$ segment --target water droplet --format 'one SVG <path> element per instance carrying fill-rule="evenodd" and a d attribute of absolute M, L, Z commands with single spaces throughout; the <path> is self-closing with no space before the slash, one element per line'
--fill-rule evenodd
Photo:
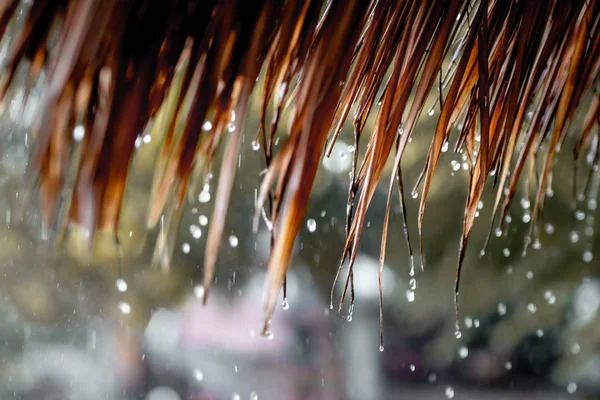
<path fill-rule="evenodd" d="M 348 152 L 350 153 L 354 153 L 356 151 L 356 147 L 353 145 L 349 145 L 347 148 Z"/>
<path fill-rule="evenodd" d="M 443 144 L 441 151 L 443 152 L 447 152 L 449 147 L 449 144 L 446 140 Z"/>
<path fill-rule="evenodd" d="M 236 128 L 234 123 L 230 123 L 232 122 L 228 123 L 227 128 L 228 128 L 228 132 L 234 132 Z"/>
<path fill-rule="evenodd" d="M 536 332 L 537 337 L 541 338 L 542 336 L 543 338 L 544 333 L 545 332 L 541 329 L 538 329 Z"/>
<path fill-rule="evenodd" d="M 196 285 L 194 288 L 194 294 L 196 298 L 203 299 L 205 294 L 205 290 L 203 286 L 201 285 Z"/>
<path fill-rule="evenodd" d="M 480 321 L 478 319 L 474 319 L 473 323 L 475 328 L 479 328 L 480 324 Z"/>
<path fill-rule="evenodd" d="M 445 390 L 445 394 L 448 399 L 450 399 L 454 398 L 454 394 L 455 394 L 454 390 L 451 386 L 447 386 Z"/>
<path fill-rule="evenodd" d="M 408 302 L 414 302 L 415 298 L 415 292 L 411 290 L 407 290 L 406 293 L 406 297 Z"/>
<path fill-rule="evenodd" d="M 525 209 L 529 209 L 530 205 L 530 201 L 526 198 L 522 198 L 520 202 L 522 208 Z"/>
<path fill-rule="evenodd" d="M 571 350 L 572 354 L 576 355 L 580 353 L 581 349 L 579 344 L 576 343 L 572 345 Z"/>
<path fill-rule="evenodd" d="M 199 239 L 201 236 L 202 232 L 199 226 L 193 224 L 189 227 L 191 235 L 195 239 Z"/>
<path fill-rule="evenodd" d="M 206 203 L 209 201 L 210 201 L 211 196 L 209 191 L 203 190 L 199 195 L 199 201 L 202 203 Z"/>
<path fill-rule="evenodd" d="M 282 303 L 282 307 L 284 310 L 288 310 L 289 308 L 289 304 L 287 298 L 284 298 Z"/>
<path fill-rule="evenodd" d="M 236 248 L 237 247 L 239 242 L 237 237 L 234 235 L 230 235 L 229 238 L 229 243 L 232 248 Z"/>
<path fill-rule="evenodd" d="M 188 254 L 189 253 L 191 248 L 190 249 L 190 244 L 186 242 L 182 244 L 182 251 L 184 254 Z"/>
<path fill-rule="evenodd" d="M 252 149 L 255 151 L 258 151 L 260 148 L 260 143 L 256 140 L 255 140 L 251 142 Z"/>
<path fill-rule="evenodd" d="M 527 307 L 528 311 L 532 313 L 535 313 L 537 311 L 537 307 L 533 303 L 529 303 Z"/>
<path fill-rule="evenodd" d="M 212 123 L 209 121 L 205 121 L 202 126 L 202 129 L 205 131 L 210 131 L 212 128 Z"/>
<path fill-rule="evenodd" d="M 526 271 L 526 278 L 529 280 L 533 279 L 534 275 L 532 271 L 528 271 L 527 273 Z"/>
<path fill-rule="evenodd" d="M 531 220 L 531 215 L 528 213 L 524 213 L 526 214 L 523 214 L 522 218 L 522 222 L 525 223 L 529 223 Z"/>
<path fill-rule="evenodd" d="M 131 306 L 126 302 L 119 302 L 118 304 L 118 308 L 121 313 L 125 315 L 130 314 L 131 310 Z"/>
<path fill-rule="evenodd" d="M 416 366 L 414 364 L 410 364 L 410 368 L 411 372 L 414 372 L 416 370 Z"/>
<path fill-rule="evenodd" d="M 315 232 L 317 225 L 315 220 L 314 219 L 310 219 L 308 220 L 307 221 L 307 227 L 310 233 L 311 232 Z"/>
<path fill-rule="evenodd" d="M 345 152 L 341 152 L 340 151 L 339 156 L 341 160 L 345 160 L 347 156 Z"/>
<path fill-rule="evenodd" d="M 550 235 L 550 234 L 554 233 L 554 229 L 555 230 L 553 225 L 549 223 L 548 222 L 545 226 L 545 232 Z"/>
<path fill-rule="evenodd" d="M 464 323 L 465 323 L 465 327 L 468 329 L 472 328 L 473 324 L 473 321 L 471 317 L 466 317 Z"/>
<path fill-rule="evenodd" d="M 255 392 L 251 392 L 250 396 L 250 400 L 258 400 L 258 394 Z"/>
<path fill-rule="evenodd" d="M 232 400 L 241 400 L 241 397 L 239 393 L 233 393 L 232 396 Z"/>
<path fill-rule="evenodd" d="M 146 145 L 147 144 L 151 142 L 151 136 L 149 134 L 146 134 L 145 136 L 144 134 L 143 141 Z"/>
<path fill-rule="evenodd" d="M 451 166 L 453 170 L 454 171 L 458 171 L 460 168 L 460 163 L 458 161 L 454 160 L 451 161 Z"/>
<path fill-rule="evenodd" d="M 193 371 L 193 375 L 195 380 L 199 382 L 201 382 L 202 381 L 204 377 L 203 373 L 200 369 L 196 368 Z"/>
<path fill-rule="evenodd" d="M 494 233 L 496 237 L 500 237 L 502 234 L 502 230 L 499 228 L 495 228 Z"/>
<path fill-rule="evenodd" d="M 417 282 L 416 279 L 412 278 L 411 280 L 410 278 L 409 285 L 411 290 L 415 290 L 417 286 Z"/>
<path fill-rule="evenodd" d="M 461 359 L 463 359 L 467 358 L 469 352 L 467 347 L 463 346 L 461 346 L 458 351 L 458 354 Z"/>
<path fill-rule="evenodd" d="M 429 108 L 428 114 L 429 116 L 433 116 L 435 112 L 433 108 L 431 108 L 430 110 Z"/>
<path fill-rule="evenodd" d="M 512 368 L 512 363 L 509 361 L 508 360 L 505 364 L 506 371 L 507 370 L 511 370 Z"/>
<path fill-rule="evenodd" d="M 73 139 L 77 142 L 82 141 L 85 135 L 85 129 L 83 125 L 78 125 L 74 128 L 73 133 Z"/>
<path fill-rule="evenodd" d="M 274 339 L 274 335 L 272 331 L 269 330 L 265 332 L 265 335 L 268 340 L 272 340 Z"/>
<path fill-rule="evenodd" d="M 539 239 L 540 238 L 536 238 L 534 241 L 533 245 L 532 245 L 535 250 L 537 250 L 541 249 L 541 243 Z"/>
<path fill-rule="evenodd" d="M 412 198 L 415 199 L 418 197 L 418 192 L 416 191 L 412 191 L 411 194 Z"/>
<path fill-rule="evenodd" d="M 429 384 L 430 383 L 434 383 L 437 379 L 437 377 L 435 373 L 430 373 L 428 377 Z"/>
<path fill-rule="evenodd" d="M 497 308 L 499 315 L 504 316 L 507 312 L 507 308 L 505 304 L 501 302 L 499 303 Z"/>
<path fill-rule="evenodd" d="M 199 222 L 200 226 L 206 226 L 208 223 L 208 218 L 204 215 L 200 215 L 199 218 Z"/>
<path fill-rule="evenodd" d="M 597 201 L 594 199 L 590 199 L 589 201 L 588 199 L 587 208 L 591 211 L 596 210 L 597 206 Z"/>
<path fill-rule="evenodd" d="M 577 243 L 579 240 L 579 235 L 576 231 L 572 231 L 570 234 L 570 239 L 571 243 Z"/>
<path fill-rule="evenodd" d="M 454 334 L 457 339 L 460 339 L 462 336 L 462 334 L 460 330 L 456 330 Z"/>
<path fill-rule="evenodd" d="M 577 390 L 577 384 L 574 382 L 572 382 L 567 385 L 567 392 L 570 394 L 574 394 Z"/>
<path fill-rule="evenodd" d="M 593 259 L 593 255 L 591 251 L 587 250 L 588 251 L 585 251 L 582 258 L 584 262 L 588 263 L 592 261 Z"/>
<path fill-rule="evenodd" d="M 384 351 L 384 346 L 382 345 L 379 346 L 379 351 L 382 352 Z"/>
<path fill-rule="evenodd" d="M 504 257 L 509 257 L 510 255 L 510 249 L 506 248 L 505 249 L 504 247 L 503 252 Z"/>
<path fill-rule="evenodd" d="M 128 285 L 126 281 L 124 279 L 120 278 L 116 280 L 116 285 L 117 289 L 119 292 L 123 292 L 127 291 L 128 287 Z"/>
<path fill-rule="evenodd" d="M 578 209 L 575 213 L 575 218 L 579 221 L 583 221 L 585 218 L 585 213 L 583 211 L 579 210 Z"/>

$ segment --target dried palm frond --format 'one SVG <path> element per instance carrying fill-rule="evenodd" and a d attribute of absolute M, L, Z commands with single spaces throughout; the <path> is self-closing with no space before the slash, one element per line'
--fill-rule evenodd
<path fill-rule="evenodd" d="M 466 152 L 470 173 L 454 293 L 458 296 L 461 268 L 479 200 L 491 175 L 496 192 L 492 224 L 503 221 L 526 163 L 540 157 L 542 163 L 527 244 L 538 234 L 551 169 L 557 152 L 569 130 L 575 111 L 597 81 L 600 67 L 600 5 L 598 0 L 469 1 L 465 0 L 250 0 L 105 0 L 63 1 L 35 0 L 28 6 L 26 20 L 12 41 L 0 85 L 2 100 L 22 60 L 31 59 L 28 87 L 46 70 L 47 87 L 34 129 L 36 139 L 27 175 L 29 191 L 39 186 L 43 199 L 42 208 L 45 225 L 60 228 L 57 212 L 69 165 L 79 163 L 66 221 L 85 227 L 91 242 L 97 229 L 117 230 L 128 170 L 137 137 L 152 120 L 163 141 L 152 185 L 148 226 L 153 228 L 162 216 L 164 233 L 156 243 L 155 261 L 168 264 L 175 230 L 188 189 L 204 179 L 219 147 L 225 147 L 213 217 L 210 225 L 204 267 L 204 284 L 207 295 L 212 281 L 235 173 L 243 123 L 253 89 L 264 67 L 259 136 L 268 168 L 259 192 L 255 222 L 262 215 L 272 233 L 272 253 L 267 268 L 265 292 L 265 331 L 289 266 L 293 242 L 300 229 L 320 160 L 329 153 L 352 109 L 356 147 L 372 113 L 375 119 L 363 161 L 354 155 L 347 210 L 346 242 L 341 259 L 350 263 L 340 306 L 353 281 L 353 267 L 367 211 L 390 155 L 394 154 L 381 247 L 379 285 L 381 303 L 381 282 L 393 190 L 398 187 L 404 212 L 401 161 L 430 90 L 439 90 L 441 111 L 418 185 L 423 184 L 417 221 L 421 238 L 426 200 L 442 151 L 455 127 L 459 130 L 456 149 Z M 600 119 L 599 95 L 597 90 L 574 149 L 576 163 Z M 276 154 L 273 144 L 286 103 L 291 111 L 291 127 L 283 145 Z M 0 33 L 4 33 L 20 3 L 16 0 L 0 2 Z M 80 147 L 80 160 L 70 160 L 71 147 Z M 79 143 L 71 133 L 75 127 L 86 132 Z M 595 140 L 594 167 L 600 157 Z M 177 71 L 183 78 L 171 85 Z M 51 46 L 53 32 L 58 32 L 56 43 Z M 420 263 L 424 265 L 422 239 Z M 445 73 L 444 61 L 450 59 Z"/>

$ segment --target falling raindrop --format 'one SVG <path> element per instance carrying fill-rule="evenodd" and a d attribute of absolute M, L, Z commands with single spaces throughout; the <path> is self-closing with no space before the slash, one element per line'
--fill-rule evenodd
<path fill-rule="evenodd" d="M 448 399 L 450 399 L 454 398 L 454 394 L 455 394 L 454 390 L 451 386 L 447 386 L 445 390 L 445 394 Z"/>
<path fill-rule="evenodd" d="M 408 302 L 414 302 L 415 298 L 415 292 L 411 290 L 407 290 L 406 293 L 406 297 Z"/>
<path fill-rule="evenodd" d="M 131 306 L 126 302 L 119 302 L 118 304 L 118 308 L 121 313 L 125 315 L 130 314 L 131 310 Z"/>
<path fill-rule="evenodd" d="M 193 224 L 189 227 L 191 235 L 195 239 L 199 239 L 201 236 L 202 232 L 199 226 Z"/>
<path fill-rule="evenodd" d="M 182 251 L 184 254 L 188 254 L 189 253 L 191 248 L 190 249 L 190 244 L 186 242 L 182 244 Z"/>
<path fill-rule="evenodd" d="M 544 333 L 545 332 L 541 329 L 538 329 L 536 332 L 537 337 L 541 338 L 542 336 L 543 338 Z"/>
<path fill-rule="evenodd" d="M 497 308 L 499 315 L 504 316 L 507 312 L 507 308 L 505 304 L 501 302 L 499 303 Z"/>
<path fill-rule="evenodd" d="M 83 125 L 78 125 L 74 128 L 73 133 L 73 139 L 77 142 L 82 141 L 85 135 L 85 129 Z"/>
<path fill-rule="evenodd" d="M 411 290 L 415 290 L 417 286 L 417 282 L 416 279 L 412 278 L 411 280 L 410 278 L 409 285 Z"/>
<path fill-rule="evenodd" d="M 317 225 L 315 220 L 311 218 L 312 219 L 307 220 L 307 227 L 309 231 L 310 232 L 315 232 Z"/>
<path fill-rule="evenodd" d="M 234 235 L 230 235 L 229 238 L 229 243 L 232 248 L 236 248 L 237 247 L 239 242 L 237 237 Z"/>
<path fill-rule="evenodd" d="M 194 288 L 194 293 L 195 297 L 200 299 L 204 298 L 205 291 L 204 286 L 200 285 L 196 285 Z"/>
<path fill-rule="evenodd" d="M 193 371 L 193 375 L 195 380 L 199 382 L 201 382 L 202 381 L 204 377 L 203 373 L 200 369 L 196 368 Z"/>
<path fill-rule="evenodd" d="M 468 329 L 472 328 L 473 324 L 473 321 L 471 317 L 466 317 L 464 323 L 465 321 L 465 327 Z"/>
<path fill-rule="evenodd" d="M 570 241 L 573 243 L 577 243 L 579 240 L 579 236 L 578 232 L 574 231 L 573 230 L 570 234 Z"/>
<path fill-rule="evenodd" d="M 526 271 L 526 278 L 529 280 L 533 279 L 534 275 L 532 271 L 528 271 L 527 273 Z"/>
<path fill-rule="evenodd" d="M 206 203 L 209 201 L 210 201 L 211 196 L 209 191 L 208 190 L 204 190 L 199 194 L 199 198 L 198 198 L 201 203 Z"/>

